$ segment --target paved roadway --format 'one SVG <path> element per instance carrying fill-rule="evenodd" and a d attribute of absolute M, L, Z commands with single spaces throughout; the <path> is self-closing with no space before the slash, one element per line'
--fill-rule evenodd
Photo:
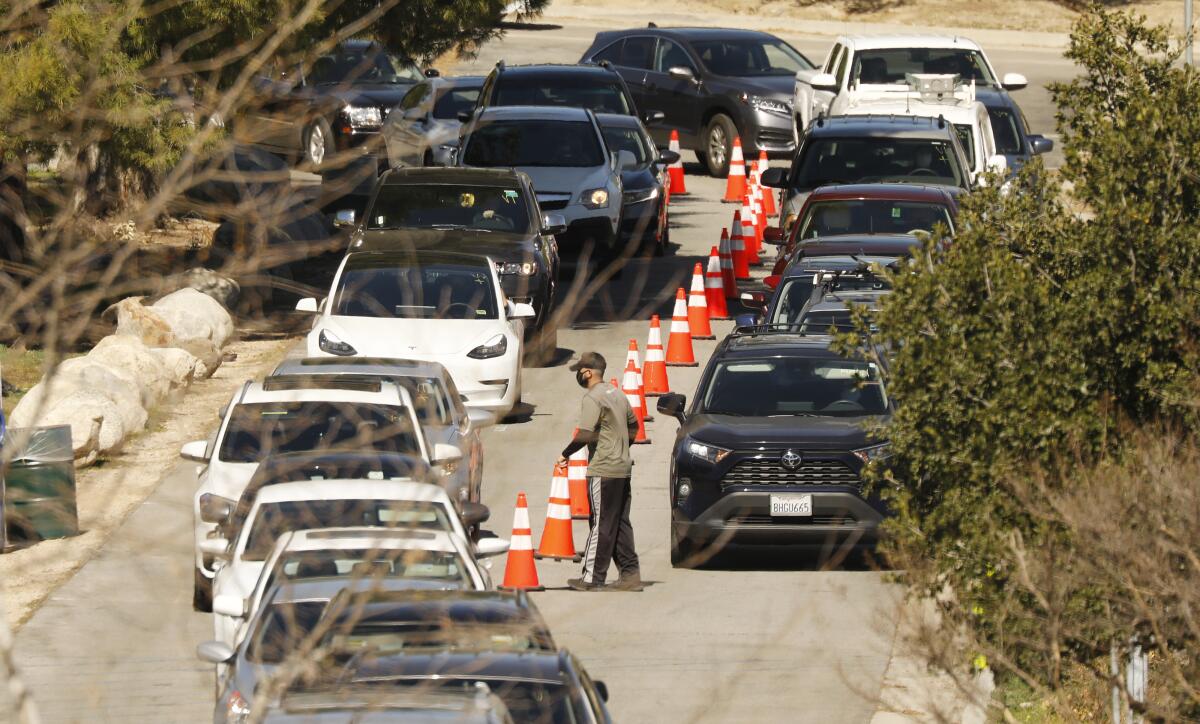
<path fill-rule="evenodd" d="M 891 607 L 896 593 L 878 573 L 862 570 L 822 571 L 814 560 L 781 552 L 725 556 L 707 570 L 673 570 L 668 561 L 666 474 L 676 423 L 661 416 L 647 427 L 654 444 L 635 448 L 634 524 L 647 590 L 641 593 L 575 593 L 563 587 L 579 570 L 571 563 L 542 563 L 538 571 L 548 591 L 534 595 L 560 643 L 578 653 L 594 676 L 608 681 L 613 712 L 618 721 L 868 721 L 891 650 Z M 208 617 L 190 611 L 190 499 L 194 488 L 193 465 L 182 464 L 167 472 L 157 492 L 128 519 L 109 544 L 31 618 L 17 634 L 16 657 L 48 722 L 116 721 L 187 722 L 211 717 L 211 671 L 193 658 L 194 645 L 212 633 Z M 718 203 L 721 182 L 692 175 L 686 180 L 691 194 L 672 205 L 674 256 L 635 267 L 583 309 L 574 327 L 559 334 L 563 351 L 599 350 L 616 366 L 632 337 L 643 347 L 651 310 L 669 317 L 671 294 L 715 240 L 733 210 Z M 565 365 L 525 371 L 525 400 L 535 407 L 527 422 L 499 426 L 487 434 L 484 496 L 494 513 L 491 527 L 507 537 L 517 490 L 529 493 L 536 535 L 544 515 L 552 461 L 567 439 L 580 392 Z M 595 31 L 569 25 L 556 30 L 514 30 L 505 41 L 486 47 L 475 67 L 485 68 L 502 55 L 512 62 L 576 59 Z M 991 53 L 1000 66 L 1025 71 L 1034 83 L 1066 75 L 1070 68 L 1051 52 Z M 1035 129 L 1049 130 L 1052 112 L 1038 89 L 1021 96 Z M 672 388 L 691 393 L 699 370 L 671 370 Z M 795 39 L 798 46 L 815 57 L 822 54 L 829 40 Z M 716 343 L 699 342 L 696 354 L 705 359 Z M 585 524 L 575 524 L 576 546 L 583 545 Z M 504 573 L 502 560 L 493 571 L 498 582 Z M 718 335 L 731 328 L 727 321 L 716 325 Z"/>

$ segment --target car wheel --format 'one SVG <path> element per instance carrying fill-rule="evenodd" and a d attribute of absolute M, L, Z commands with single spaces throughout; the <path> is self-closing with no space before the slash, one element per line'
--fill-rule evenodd
<path fill-rule="evenodd" d="M 670 534 L 671 538 L 671 543 L 670 554 L 672 567 L 677 568 L 692 568 L 696 565 L 693 560 L 695 548 L 689 539 L 685 538 L 677 538 L 673 529 Z"/>
<path fill-rule="evenodd" d="M 309 126 L 304 135 L 303 160 L 314 171 L 320 168 L 333 150 L 334 137 L 332 129 L 325 120 L 319 118 Z"/>
<path fill-rule="evenodd" d="M 206 613 L 211 613 L 212 609 L 212 581 L 203 575 L 198 569 L 194 569 L 194 578 L 193 607 L 195 611 Z"/>
<path fill-rule="evenodd" d="M 723 114 L 717 114 L 710 121 L 705 132 L 704 141 L 704 160 L 711 176 L 719 178 L 727 177 L 734 139 L 738 136 L 737 128 L 729 117 Z"/>

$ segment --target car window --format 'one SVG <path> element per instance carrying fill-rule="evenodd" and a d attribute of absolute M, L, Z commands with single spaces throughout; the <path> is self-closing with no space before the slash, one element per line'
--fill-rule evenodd
<path fill-rule="evenodd" d="M 586 108 L 598 113 L 614 113 L 629 116 L 633 111 L 621 86 L 612 75 L 604 74 L 599 77 L 589 74 L 558 75 L 551 77 L 501 77 L 494 105 L 501 106 L 524 105 Z"/>
<path fill-rule="evenodd" d="M 243 403 L 233 409 L 219 451 L 219 459 L 225 462 L 248 463 L 261 461 L 268 454 L 315 451 L 331 449 L 358 449 L 400 453 L 422 456 L 417 432 L 412 429 L 408 411 L 400 406 L 347 402 L 309 401 L 295 402 Z"/>
<path fill-rule="evenodd" d="M 400 110 L 407 111 L 418 107 L 429 93 L 430 87 L 428 83 L 420 83 L 414 87 L 404 95 L 399 104 Z"/>
<path fill-rule="evenodd" d="M 620 127 L 606 126 L 602 129 L 608 149 L 613 152 L 625 150 L 633 154 L 639 165 L 647 163 L 650 159 L 651 150 L 646 141 L 640 129 L 631 127 Z"/>
<path fill-rule="evenodd" d="M 480 87 L 455 87 L 442 90 L 435 102 L 432 115 L 435 119 L 446 120 L 456 119 L 460 113 L 470 112 L 476 104 L 480 93 Z"/>
<path fill-rule="evenodd" d="M 374 547 L 359 549 L 335 549 L 288 552 L 277 559 L 261 590 L 269 590 L 280 581 L 298 581 L 315 578 L 345 578 L 358 580 L 403 579 L 415 579 L 438 582 L 456 588 L 471 584 L 466 565 L 457 553 L 453 552 L 412 549 L 385 549 Z"/>
<path fill-rule="evenodd" d="M 366 48 L 346 49 L 334 54 L 322 56 L 315 60 L 308 77 L 313 84 L 378 84 L 387 85 L 420 82 L 424 75 L 413 63 L 404 61 L 383 51 L 378 47 L 373 46 Z"/>
<path fill-rule="evenodd" d="M 828 358 L 773 357 L 757 359 L 738 358 L 721 361 L 715 367 L 702 398 L 701 411 L 708 414 L 722 414 L 759 417 L 796 415 L 844 417 L 885 414 L 888 408 L 880 374 L 875 364 L 863 361 Z"/>
<path fill-rule="evenodd" d="M 906 139 L 871 137 L 852 137 L 848 138 L 816 138 L 804 144 L 801 158 L 797 158 L 797 171 L 794 185 L 796 189 L 805 190 L 835 183 L 871 183 L 893 181 L 905 181 L 939 185 L 966 187 L 967 181 L 963 176 L 952 142 L 941 140 Z"/>
<path fill-rule="evenodd" d="M 684 67 L 695 71 L 694 65 L 687 51 L 675 42 L 660 37 L 655 55 L 654 71 L 666 73 L 673 67 Z"/>
<path fill-rule="evenodd" d="M 843 46 L 835 43 L 829 55 L 826 60 L 826 65 L 822 70 L 826 73 L 832 74 L 843 49 Z"/>
<path fill-rule="evenodd" d="M 409 528 L 451 532 L 455 530 L 447 516 L 445 506 L 426 501 L 367 499 L 341 499 L 337 500 L 314 500 L 286 501 L 260 504 L 254 514 L 248 528 L 242 528 L 246 539 L 241 559 L 249 561 L 263 561 L 270 553 L 280 535 L 291 531 L 320 528 L 371 527 Z"/>
<path fill-rule="evenodd" d="M 620 39 L 599 51 L 592 56 L 593 60 L 598 63 L 606 61 L 616 65 L 623 65 L 621 54 L 622 48 L 624 43 L 624 39 Z"/>
<path fill-rule="evenodd" d="M 626 38 L 621 55 L 620 65 L 628 68 L 648 70 L 652 67 L 652 62 L 655 45 L 655 38 L 642 36 Z"/>
<path fill-rule="evenodd" d="M 835 76 L 837 83 L 839 89 L 844 87 L 843 81 L 844 82 L 848 59 L 850 54 L 849 50 L 844 49 L 836 65 Z"/>
<path fill-rule="evenodd" d="M 841 275 L 836 284 L 818 283 L 815 273 L 806 274 L 788 278 L 777 292 L 775 298 L 770 320 L 770 324 L 789 325 L 796 325 L 803 319 L 803 315 L 813 302 L 817 301 L 830 291 L 874 291 L 891 289 L 886 280 L 870 274 Z"/>
<path fill-rule="evenodd" d="M 954 129 L 958 137 L 961 146 L 966 154 L 966 161 L 969 168 L 974 168 L 976 160 L 976 150 L 974 140 L 974 133 L 971 125 L 967 124 L 953 124 Z"/>
<path fill-rule="evenodd" d="M 835 334 L 854 330 L 850 311 L 847 309 L 835 311 L 811 311 L 804 314 L 799 327 L 799 334 Z"/>
<path fill-rule="evenodd" d="M 692 45 L 705 67 L 713 74 L 738 77 L 773 76 L 793 76 L 798 70 L 812 68 L 811 64 L 795 49 L 778 39 L 725 39 L 693 41 Z"/>
<path fill-rule="evenodd" d="M 325 601 L 273 604 L 257 621 L 256 629 L 248 635 L 247 659 L 253 663 L 276 664 L 281 663 L 313 630 L 327 605 Z"/>
<path fill-rule="evenodd" d="M 1020 132 L 1015 115 L 1008 108 L 989 108 L 988 111 L 997 147 L 999 153 L 1010 155 L 1019 155 L 1024 153 Z"/>
<path fill-rule="evenodd" d="M 917 48 L 859 50 L 853 60 L 851 79 L 853 83 L 876 84 L 907 84 L 907 74 L 958 74 L 962 80 L 974 80 L 979 83 L 992 85 L 996 82 L 980 52 L 971 50 Z"/>
<path fill-rule="evenodd" d="M 937 203 L 873 199 L 842 200 L 814 201 L 805 207 L 798 225 L 798 239 L 808 239 L 847 234 L 907 234 L 917 232 L 931 232 L 936 224 L 941 224 L 949 231 L 954 230 L 949 210 L 946 206 Z"/>
<path fill-rule="evenodd" d="M 360 255 L 352 255 L 343 270 L 334 298 L 333 315 L 384 318 L 457 320 L 493 320 L 499 318 L 495 291 L 489 274 L 485 269 L 447 264 L 406 265 L 397 260 L 395 264 L 381 264 Z"/>
<path fill-rule="evenodd" d="M 592 167 L 604 165 L 606 161 L 604 152 L 592 124 L 585 121 L 555 121 L 531 120 L 495 121 L 481 125 L 469 135 L 463 155 L 463 163 L 468 166 L 489 167 L 514 167 L 527 166 L 550 167 Z"/>
<path fill-rule="evenodd" d="M 520 187 L 455 184 L 385 184 L 380 187 L 375 200 L 366 217 L 366 228 L 373 230 L 404 228 L 437 229 L 456 228 L 523 233 L 530 230 L 530 220 Z"/>

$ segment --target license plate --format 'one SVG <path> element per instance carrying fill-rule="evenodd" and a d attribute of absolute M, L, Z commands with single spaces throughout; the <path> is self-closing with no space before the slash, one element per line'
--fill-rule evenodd
<path fill-rule="evenodd" d="M 770 499 L 770 516 L 811 517 L 813 513 L 811 494 L 771 494 Z"/>

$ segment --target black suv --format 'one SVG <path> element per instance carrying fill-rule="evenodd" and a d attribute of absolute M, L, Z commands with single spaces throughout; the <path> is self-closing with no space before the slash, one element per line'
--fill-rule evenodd
<path fill-rule="evenodd" d="M 689 566 L 708 557 L 707 548 L 727 543 L 870 546 L 887 509 L 877 495 L 864 496 L 862 473 L 867 463 L 887 456 L 888 443 L 872 435 L 871 427 L 888 422 L 892 411 L 877 365 L 864 358 L 844 358 L 829 348 L 833 338 L 774 331 L 769 328 L 744 328 L 724 339 L 707 365 L 690 408 L 682 394 L 670 393 L 659 398 L 658 411 L 678 418 L 681 424 L 673 451 L 669 489 L 671 508 L 671 559 L 674 566 Z"/>
<path fill-rule="evenodd" d="M 476 116 L 485 109 L 496 106 L 545 106 L 585 108 L 594 112 L 639 116 L 638 107 L 621 76 L 609 64 L 545 64 L 509 66 L 501 59 L 485 79 L 472 115 Z M 661 114 L 652 112 L 642 117 L 648 123 L 662 118 Z"/>
<path fill-rule="evenodd" d="M 581 61 L 612 64 L 623 77 L 639 107 L 663 111 L 664 121 L 652 129 L 656 142 L 665 144 L 672 128 L 679 131 L 681 147 L 694 150 L 713 176 L 726 176 L 734 138 L 740 136 L 744 152 L 756 156 L 761 148 L 773 157 L 789 157 L 795 149 L 791 116 L 795 72 L 815 67 L 804 55 L 774 35 L 755 31 L 713 28 L 658 28 L 652 24 L 645 28 L 598 33 Z"/>
<path fill-rule="evenodd" d="M 382 174 L 349 243 L 351 251 L 414 249 L 426 249 L 488 256 L 494 261 L 505 296 L 516 303 L 530 303 L 537 313 L 536 324 L 527 329 L 543 331 L 542 343 L 552 351 L 557 332 L 546 327 L 554 303 L 559 267 L 559 254 L 554 235 L 565 228 L 561 216 L 541 214 L 529 177 L 510 168 L 430 168 L 391 169 Z"/>

